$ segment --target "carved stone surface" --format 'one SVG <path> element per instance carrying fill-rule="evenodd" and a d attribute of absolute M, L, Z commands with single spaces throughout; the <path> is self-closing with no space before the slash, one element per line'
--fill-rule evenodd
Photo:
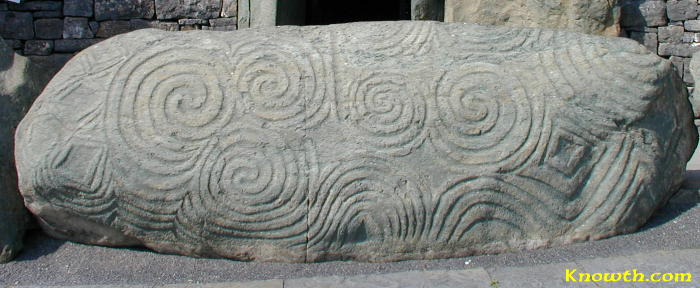
<path fill-rule="evenodd" d="M 29 218 L 29 214 L 24 207 L 23 202 L 17 187 L 17 174 L 15 170 L 13 153 L 14 145 L 14 132 L 22 117 L 26 113 L 35 97 L 39 95 L 42 87 L 31 73 L 31 65 L 29 60 L 25 57 L 15 54 L 13 50 L 7 46 L 2 38 L 0 38 L 0 263 L 8 262 L 22 249 L 22 240 Z"/>
<path fill-rule="evenodd" d="M 362 23 L 313 27 L 281 27 L 221 33 L 197 31 L 182 33 L 142 30 L 114 37 L 79 53 L 53 80 L 18 128 L 16 153 L 21 188 L 26 203 L 47 232 L 59 237 L 103 245 L 142 245 L 161 252 L 267 261 L 318 261 L 326 259 L 354 259 L 372 261 L 448 257 L 546 247 L 631 232 L 640 227 L 682 182 L 685 165 L 698 141 L 685 88 L 668 63 L 633 41 L 530 28 L 489 27 L 419 21 Z"/>
<path fill-rule="evenodd" d="M 518 27 L 537 27 L 563 29 L 582 33 L 618 36 L 620 32 L 619 25 L 621 14 L 616 0 L 570 0 L 548 1 L 512 0 L 445 0 L 445 20 L 449 22 L 467 22 L 492 25 L 502 25 Z"/>

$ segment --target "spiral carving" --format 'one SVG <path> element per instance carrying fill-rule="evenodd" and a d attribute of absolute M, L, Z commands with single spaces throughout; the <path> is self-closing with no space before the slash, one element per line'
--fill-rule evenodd
<path fill-rule="evenodd" d="M 535 122 L 541 121 L 541 110 L 536 103 L 532 103 L 518 79 L 512 77 L 496 65 L 482 63 L 473 64 L 467 69 L 447 72 L 439 82 L 435 96 L 435 104 L 439 119 L 435 135 L 432 139 L 438 150 L 445 154 L 451 159 L 465 165 L 484 165 L 501 163 L 501 169 L 513 168 L 525 155 L 518 155 L 531 153 L 536 145 L 526 145 L 531 135 L 536 135 L 539 127 Z M 503 163 L 509 159 L 514 161 Z"/>
<path fill-rule="evenodd" d="M 327 71 L 326 62 L 318 51 L 309 44 L 292 39 L 266 38 L 254 38 L 234 48 L 235 69 L 234 76 L 238 91 L 246 101 L 247 108 L 257 117 L 274 125 L 286 127 L 303 124 L 311 126 L 325 119 L 327 115 L 326 102 L 326 75 Z"/>
<path fill-rule="evenodd" d="M 404 76 L 396 73 L 374 72 L 353 83 L 350 93 L 349 110 L 350 118 L 356 122 L 368 135 L 370 140 L 375 147 L 388 150 L 391 154 L 410 154 L 410 149 L 422 143 L 424 139 L 424 129 L 426 114 L 426 104 L 424 98 L 408 88 L 408 82 Z"/>
<path fill-rule="evenodd" d="M 203 206 L 198 210 L 209 210 L 207 232 L 222 236 L 261 239 L 280 239 L 303 235 L 306 230 L 306 195 L 309 185 L 309 165 L 303 148 L 289 146 L 282 137 L 266 130 L 260 129 L 245 128 L 236 130 L 221 138 L 206 158 L 200 173 L 199 183 Z"/>
<path fill-rule="evenodd" d="M 226 68 L 225 59 L 214 50 L 191 47 L 175 47 L 165 49 L 157 48 L 137 54 L 118 71 L 112 83 L 108 105 L 109 109 L 106 136 L 115 145 L 124 146 L 116 156 L 120 161 L 115 162 L 131 169 L 128 165 L 133 163 L 151 173 L 170 176 L 188 178 L 186 174 L 191 173 L 200 154 L 215 133 L 227 124 L 235 113 L 235 98 L 228 95 L 227 81 L 221 77 L 230 74 Z M 183 182 L 170 179 L 169 183 L 174 186 Z"/>

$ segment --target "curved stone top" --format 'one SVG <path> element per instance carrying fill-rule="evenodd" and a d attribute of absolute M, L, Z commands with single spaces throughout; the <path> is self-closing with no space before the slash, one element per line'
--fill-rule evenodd
<path fill-rule="evenodd" d="M 29 209 L 40 217 L 43 227 L 55 235 L 90 243 L 113 245 L 142 244 L 159 251 L 194 255 L 282 261 L 309 261 L 350 258 L 370 261 L 444 257 L 542 247 L 636 230 L 682 179 L 682 171 L 697 141 L 682 86 L 670 71 L 670 64 L 631 40 L 589 36 L 550 30 L 503 28 L 429 22 L 375 22 L 315 27 L 285 27 L 222 32 L 171 33 L 154 30 L 142 30 L 112 38 L 78 54 L 51 82 L 17 131 L 17 156 L 22 190 Z"/>

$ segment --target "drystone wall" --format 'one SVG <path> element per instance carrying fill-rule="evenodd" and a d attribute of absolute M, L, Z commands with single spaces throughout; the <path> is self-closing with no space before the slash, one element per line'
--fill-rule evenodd
<path fill-rule="evenodd" d="M 235 30 L 237 26 L 237 0 L 192 0 L 184 1 L 160 0 L 76 0 L 54 1 L 27 1 L 17 4 L 0 0 L 0 34 L 16 52 L 25 55 L 48 55 L 56 53 L 74 53 L 112 36 L 144 28 L 157 28 L 170 31 L 187 30 Z"/>
<path fill-rule="evenodd" d="M 670 60 L 676 67 L 681 77 L 692 90 L 695 82 L 689 70 L 692 54 L 700 50 L 700 8 L 698 0 L 671 0 L 667 1 L 651 0 L 625 0 L 621 1 L 622 9 L 622 15 L 621 24 L 627 36 L 638 41 L 659 55 Z"/>
<path fill-rule="evenodd" d="M 28 1 L 19 4 L 10 3 L 0 0 L 0 34 L 16 52 L 23 55 L 47 55 L 59 53 L 74 53 L 112 36 L 144 28 L 156 28 L 169 31 L 188 30 L 237 30 L 239 21 L 239 0 L 189 0 L 185 1 L 161 0 L 128 0 L 124 1 L 106 0 Z M 700 21 L 698 17 L 700 10 L 698 0 L 622 0 L 618 3 L 622 9 L 621 24 L 624 30 L 622 34 L 636 40 L 661 56 L 671 60 L 688 86 L 694 86 L 694 81 L 688 68 L 692 54 L 700 49 Z M 264 7 L 258 9 L 272 9 L 275 7 Z M 244 5 L 244 10 L 251 8 Z"/>

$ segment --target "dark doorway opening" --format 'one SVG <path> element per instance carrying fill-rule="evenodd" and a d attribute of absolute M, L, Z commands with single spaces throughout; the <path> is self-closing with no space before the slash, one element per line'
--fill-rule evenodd
<path fill-rule="evenodd" d="M 278 0 L 277 17 L 277 25 L 322 25 L 366 21 L 378 21 L 411 20 L 411 0 Z"/>
<path fill-rule="evenodd" d="M 410 20 L 410 0 L 356 0 L 352 1 L 342 0 L 336 0 L 332 1 L 324 0 L 307 0 L 307 10 L 306 25 L 320 25 L 366 21 Z"/>

